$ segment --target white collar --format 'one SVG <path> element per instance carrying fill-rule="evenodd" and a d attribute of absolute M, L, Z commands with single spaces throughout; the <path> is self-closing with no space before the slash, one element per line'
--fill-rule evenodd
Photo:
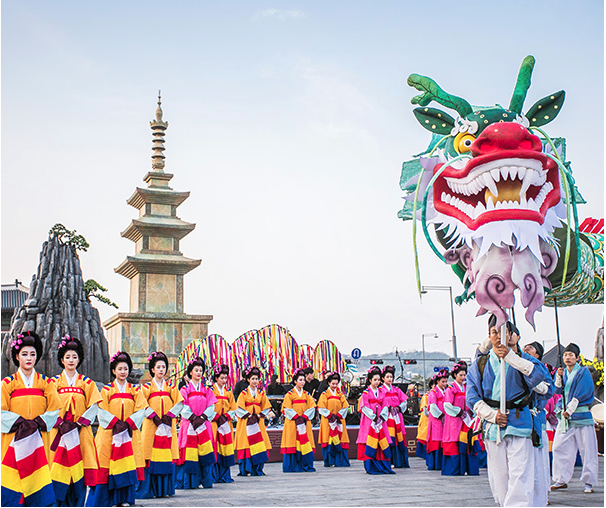
<path fill-rule="evenodd" d="M 301 389 L 299 392 L 299 390 L 296 386 L 294 387 L 296 392 L 299 396 L 300 397 L 304 396 L 303 395 L 304 389 Z"/>
<path fill-rule="evenodd" d="M 378 386 L 376 390 L 371 387 L 370 387 L 376 398 L 378 398 L 379 394 L 379 389 Z"/>
<path fill-rule="evenodd" d="M 251 396 L 254 398 L 257 396 L 258 387 L 254 389 L 253 388 L 249 386 L 249 391 Z"/>
<path fill-rule="evenodd" d="M 197 391 L 201 391 L 202 383 L 202 381 L 200 380 L 197 385 L 192 381 L 190 381 L 196 392 Z"/>
<path fill-rule="evenodd" d="M 393 388 L 393 384 L 391 385 L 384 384 L 384 386 L 388 389 L 386 390 L 391 391 Z"/>
<path fill-rule="evenodd" d="M 437 387 L 439 391 L 443 394 L 445 394 L 445 389 L 440 388 L 442 387 L 436 386 L 436 389 Z"/>
<path fill-rule="evenodd" d="M 328 389 L 329 389 L 331 394 L 334 396 L 338 395 L 337 394 L 337 392 L 332 390 L 332 387 L 331 389 L 329 385 Z"/>
<path fill-rule="evenodd" d="M 32 369 L 32 374 L 28 377 L 26 376 L 23 371 L 19 367 L 18 371 L 27 389 L 28 388 L 32 388 L 34 379 L 35 377 L 35 369 Z"/>
<path fill-rule="evenodd" d="M 154 376 L 153 380 L 155 384 L 159 391 L 163 391 L 164 385 L 165 385 L 165 381 L 163 378 L 161 385 L 159 385 L 155 376 Z"/>
<path fill-rule="evenodd" d="M 459 384 L 456 380 L 454 382 L 459 388 L 461 392 L 465 390 L 464 389 L 463 385 Z"/>
<path fill-rule="evenodd" d="M 218 385 L 218 383 L 215 383 L 215 387 L 216 386 L 218 390 L 220 395 L 223 396 L 224 394 L 224 390 L 225 388 Z"/>
<path fill-rule="evenodd" d="M 78 375 L 77 369 L 75 372 L 73 377 L 71 379 L 68 375 L 66 370 L 64 370 L 65 379 L 67 380 L 69 386 L 73 387 L 74 386 L 79 374 Z"/>
<path fill-rule="evenodd" d="M 120 393 L 125 393 L 128 382 L 127 383 L 126 379 L 123 385 L 120 385 L 120 384 L 116 378 L 115 383 L 116 387 L 119 389 Z"/>

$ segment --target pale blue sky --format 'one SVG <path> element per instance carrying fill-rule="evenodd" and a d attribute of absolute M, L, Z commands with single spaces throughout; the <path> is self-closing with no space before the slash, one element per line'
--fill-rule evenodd
<path fill-rule="evenodd" d="M 128 312 L 129 281 L 112 272 L 135 247 L 119 235 L 137 214 L 125 202 L 150 168 L 151 140 L 149 121 L 153 118 L 158 87 L 162 89 L 165 118 L 170 123 L 166 139 L 167 171 L 174 173 L 172 188 L 191 191 L 191 197 L 179 209 L 179 217 L 198 226 L 180 245 L 185 256 L 204 259 L 201 266 L 185 277 L 186 312 L 215 315 L 209 330 L 232 340 L 245 331 L 272 323 L 288 326 L 300 344 L 330 338 L 347 354 L 356 346 L 366 353 L 421 347 L 421 333 L 436 332 L 441 336 L 427 348 L 449 352 L 450 320 L 447 293 L 430 293 L 420 305 L 415 289 L 410 224 L 396 219 L 402 203 L 399 182 L 401 163 L 425 148 L 430 136 L 413 118 L 406 78 L 412 72 L 431 76 L 445 89 L 475 104 L 508 104 L 522 58 L 532 53 L 537 61 L 525 109 L 544 96 L 563 88 L 568 94 L 560 116 L 546 129 L 553 136 L 565 136 L 577 183 L 589 204 L 580 207 L 580 216 L 603 217 L 604 83 L 603 3 L 598 1 L 477 2 L 297 2 L 109 1 L 101 2 L 4 0 L 2 10 L 2 283 L 19 278 L 28 286 L 49 228 L 58 221 L 86 236 L 92 248 L 81 256 L 85 278 L 93 278 L 111 289 L 107 295 Z M 590 357 L 603 308 L 597 306 L 561 310 L 562 340 L 576 340 Z M 467 356 L 485 333 L 485 318 L 474 318 L 476 303 L 455 309 L 459 352 Z M 423 283 L 460 287 L 454 275 L 421 245 Z M 553 309 L 545 309 L 537 319 L 537 333 L 522 325 L 523 341 L 554 340 Z M 103 320 L 111 316 L 114 309 L 98 304 Z"/>

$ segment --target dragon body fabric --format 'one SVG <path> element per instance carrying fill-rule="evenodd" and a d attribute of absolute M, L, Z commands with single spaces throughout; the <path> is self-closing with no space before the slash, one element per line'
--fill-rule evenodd
<path fill-rule="evenodd" d="M 403 164 L 400 186 L 405 193 L 405 204 L 398 216 L 404 220 L 420 221 L 427 240 L 436 254 L 452 267 L 464 286 L 464 292 L 456 299 L 458 303 L 474 298 L 479 306 L 478 315 L 490 312 L 496 314 L 498 327 L 507 320 L 507 309 L 513 308 L 517 289 L 528 322 L 534 327 L 534 313 L 545 305 L 570 305 L 603 302 L 603 233 L 603 219 L 595 228 L 596 221 L 585 221 L 579 229 L 577 204 L 585 203 L 574 183 L 570 163 L 566 161 L 566 142 L 564 138 L 551 138 L 540 128 L 556 118 L 564 102 L 566 92 L 558 91 L 536 102 L 525 114 L 522 110 L 535 61 L 531 55 L 523 60 L 509 107 L 496 106 L 482 107 L 471 106 L 466 100 L 445 92 L 430 78 L 414 74 L 408 77 L 408 84 L 422 92 L 410 101 L 418 106 L 413 112 L 420 124 L 432 133 L 432 140 L 426 150 Z M 456 117 L 428 105 L 433 101 L 457 112 Z M 416 222 L 413 228 L 418 287 L 420 282 L 416 247 Z M 427 226 L 433 225 L 439 246 L 434 243 Z"/>

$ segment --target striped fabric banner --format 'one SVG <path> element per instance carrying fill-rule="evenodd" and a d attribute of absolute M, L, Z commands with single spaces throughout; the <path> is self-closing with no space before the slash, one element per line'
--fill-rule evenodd
<path fill-rule="evenodd" d="M 296 425 L 296 451 L 301 453 L 303 457 L 309 454 L 313 454 L 313 448 L 308 436 L 307 431 L 307 419 L 305 422 Z"/>
<path fill-rule="evenodd" d="M 397 444 L 398 448 L 402 450 L 406 449 L 405 434 L 405 429 L 403 429 L 403 423 L 401 414 L 390 414 L 387 421 L 388 429 L 392 444 Z"/>
<path fill-rule="evenodd" d="M 380 421 L 377 423 L 373 421 L 370 426 L 367 439 L 364 455 L 370 458 L 380 460 L 387 460 L 391 458 L 391 451 L 389 447 L 389 441 L 386 435 L 380 418 L 376 419 Z"/>
<path fill-rule="evenodd" d="M 157 428 L 154 437 L 148 473 L 156 475 L 164 475 L 173 473 L 171 446 L 172 440 L 171 427 L 163 423 L 161 423 Z"/>
<path fill-rule="evenodd" d="M 84 482 L 84 466 L 80 443 L 79 429 L 75 428 L 61 436 L 50 472 L 54 487 L 57 500 L 64 501 L 71 483 L 73 483 L 76 489 L 86 489 Z"/>
<path fill-rule="evenodd" d="M 260 429 L 259 423 L 250 417 L 246 427 L 247 436 L 249 444 L 251 459 L 251 461 L 254 465 L 268 461 L 268 454 L 264 439 Z"/>
<path fill-rule="evenodd" d="M 329 430 L 329 436 L 328 441 L 326 445 L 328 448 L 329 453 L 341 452 L 342 448 L 344 447 L 341 441 L 343 432 L 343 426 L 341 418 L 333 421 L 328 420 Z"/>
<path fill-rule="evenodd" d="M 229 467 L 235 464 L 233 432 L 228 420 L 227 417 L 224 422 L 217 426 L 217 462 L 223 467 Z"/>
<path fill-rule="evenodd" d="M 2 459 L 1 468 L 2 506 L 17 506 L 24 503 L 28 506 L 49 506 L 55 502 L 55 495 L 43 441 L 40 432 L 36 431 L 27 436 L 18 440 L 13 439 L 5 455 Z"/>
<path fill-rule="evenodd" d="M 184 472 L 193 474 L 199 471 L 199 465 L 210 465 L 216 462 L 212 439 L 205 423 L 196 430 L 191 423 L 188 427 L 184 461 Z"/>
<path fill-rule="evenodd" d="M 113 435 L 110 456 L 108 485 L 109 489 L 115 489 L 136 485 L 138 481 L 132 443 L 132 438 L 127 429 Z"/>

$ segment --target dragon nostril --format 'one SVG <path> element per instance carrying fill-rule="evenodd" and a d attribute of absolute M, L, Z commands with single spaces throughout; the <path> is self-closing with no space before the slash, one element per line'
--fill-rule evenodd
<path fill-rule="evenodd" d="M 471 150 L 473 156 L 480 156 L 497 151 L 516 150 L 524 150 L 541 151 L 541 143 L 539 138 L 533 135 L 526 129 L 517 123 L 511 122 L 504 122 L 491 125 L 486 128 L 480 135 L 473 144 Z"/>
<path fill-rule="evenodd" d="M 533 144 L 531 140 L 527 139 L 526 140 L 522 140 L 519 144 L 519 148 L 521 149 L 525 149 L 529 150 L 533 148 Z"/>
<path fill-rule="evenodd" d="M 492 152 L 498 149 L 498 145 L 495 144 L 491 139 L 487 138 L 479 138 L 472 144 L 471 151 L 474 156 L 480 155 Z"/>

